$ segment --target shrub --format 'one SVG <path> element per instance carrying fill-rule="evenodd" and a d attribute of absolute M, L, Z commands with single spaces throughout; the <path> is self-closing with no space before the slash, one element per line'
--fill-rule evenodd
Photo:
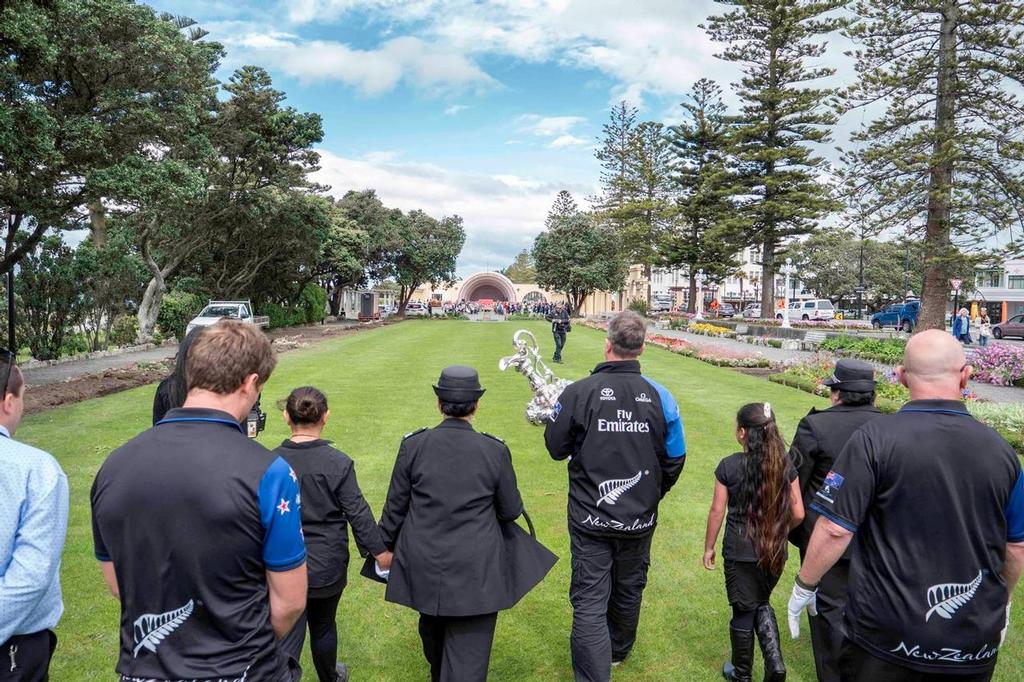
<path fill-rule="evenodd" d="M 726 336 L 730 335 L 734 336 L 735 332 L 729 328 L 707 323 L 699 322 L 701 323 L 690 322 L 688 326 L 688 331 L 699 334 L 714 336 Z"/>
<path fill-rule="evenodd" d="M 647 302 L 640 299 L 631 301 L 628 305 L 628 309 L 645 317 L 648 315 L 649 309 Z"/>
<path fill-rule="evenodd" d="M 327 296 L 325 290 L 319 285 L 314 283 L 310 283 L 302 290 L 297 307 L 301 313 L 302 321 L 307 324 L 312 324 L 322 322 L 326 315 Z"/>
<path fill-rule="evenodd" d="M 165 335 L 173 336 L 180 341 L 184 339 L 188 323 L 204 308 L 204 301 L 199 295 L 175 290 L 165 294 L 162 300 L 157 320 L 158 325 Z"/>
<path fill-rule="evenodd" d="M 133 315 L 120 315 L 112 321 L 108 340 L 109 344 L 116 346 L 127 346 L 133 344 L 138 337 L 138 323 L 137 318 Z"/>
<path fill-rule="evenodd" d="M 300 325 L 305 323 L 305 314 L 303 310 L 299 309 L 291 309 L 276 303 L 268 303 L 263 306 L 264 313 L 269 319 L 269 327 L 276 328 Z"/>
<path fill-rule="evenodd" d="M 1024 386 L 1024 348 L 1011 346 L 1005 344 L 995 343 L 984 347 L 976 348 L 970 361 L 974 369 L 974 376 L 976 380 L 996 385 L 1007 386 L 1017 385 Z"/>
<path fill-rule="evenodd" d="M 61 343 L 59 356 L 71 356 L 86 353 L 91 350 L 91 344 L 87 335 L 80 333 L 72 333 L 64 336 Z"/>
<path fill-rule="evenodd" d="M 818 346 L 819 350 L 831 351 L 838 355 L 861 358 L 894 365 L 902 361 L 907 341 L 900 339 L 887 339 L 865 338 L 844 335 L 825 339 Z"/>

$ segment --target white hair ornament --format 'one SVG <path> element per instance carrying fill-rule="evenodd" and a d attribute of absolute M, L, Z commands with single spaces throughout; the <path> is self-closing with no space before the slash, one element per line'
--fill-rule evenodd
<path fill-rule="evenodd" d="M 770 403 L 767 402 L 763 404 L 763 408 L 764 414 L 766 419 L 771 420 L 772 418 L 772 409 Z"/>

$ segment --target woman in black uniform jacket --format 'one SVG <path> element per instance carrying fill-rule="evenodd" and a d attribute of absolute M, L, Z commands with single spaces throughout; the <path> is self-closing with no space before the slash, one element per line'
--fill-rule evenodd
<path fill-rule="evenodd" d="M 299 478 L 303 534 L 306 542 L 308 578 L 307 610 L 293 630 L 281 643 L 283 650 L 296 661 L 301 656 L 307 622 L 310 633 L 312 659 L 320 682 L 343 682 L 349 678 L 345 664 L 337 662 L 337 638 L 336 615 L 339 602 L 347 581 L 348 551 L 348 527 L 349 523 L 362 554 L 372 554 L 382 567 L 389 566 L 391 557 L 382 540 L 372 513 L 359 488 L 352 459 L 321 438 L 329 413 L 326 396 L 312 386 L 293 390 L 286 402 L 284 416 L 292 432 L 291 438 L 283 442 L 276 450 L 288 463 Z"/>
<path fill-rule="evenodd" d="M 512 522 L 524 512 L 508 447 L 497 438 L 475 431 L 471 424 L 482 390 L 475 369 L 455 365 L 445 369 L 435 390 L 444 420 L 437 427 L 408 434 L 401 443 L 380 525 L 385 544 L 395 549 L 385 599 L 420 611 L 419 631 L 434 682 L 483 682 L 486 678 L 498 610 L 510 608 L 549 571 L 557 558 Z"/>
<path fill-rule="evenodd" d="M 737 414 L 736 438 L 744 450 L 723 459 L 715 470 L 716 483 L 706 531 L 704 565 L 709 571 L 714 569 L 716 541 L 727 509 L 728 513 L 722 553 L 725 564 L 726 591 L 733 615 L 730 625 L 732 659 L 724 665 L 723 676 L 735 682 L 751 681 L 755 630 L 763 653 L 766 682 L 783 682 L 786 677 L 775 613 L 769 603 L 771 593 L 781 576 L 787 557 L 787 537 L 790 530 L 802 523 L 804 512 L 797 471 L 788 456 L 769 403 L 752 403 L 742 407 Z"/>

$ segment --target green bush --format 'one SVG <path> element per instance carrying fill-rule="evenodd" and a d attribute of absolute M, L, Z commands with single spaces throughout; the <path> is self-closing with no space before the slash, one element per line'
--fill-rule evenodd
<path fill-rule="evenodd" d="M 262 312 L 269 318 L 269 324 L 270 328 L 277 328 L 301 325 L 306 323 L 305 313 L 302 309 L 294 308 L 289 308 L 277 303 L 268 303 L 263 306 Z"/>
<path fill-rule="evenodd" d="M 327 295 L 323 288 L 317 284 L 311 283 L 304 288 L 300 296 L 298 307 L 302 314 L 303 323 L 310 324 L 323 322 L 326 314 Z"/>
<path fill-rule="evenodd" d="M 645 317 L 648 315 L 649 310 L 647 302 L 640 299 L 631 301 L 628 305 L 628 309 L 633 311 Z"/>
<path fill-rule="evenodd" d="M 831 351 L 839 355 L 854 357 L 895 365 L 902 361 L 907 341 L 900 339 L 885 339 L 865 338 L 843 335 L 825 339 L 819 345 L 819 350 Z"/>
<path fill-rule="evenodd" d="M 87 335 L 80 333 L 71 333 L 64 336 L 61 345 L 59 357 L 70 356 L 86 353 L 91 350 L 91 344 Z"/>
<path fill-rule="evenodd" d="M 179 341 L 184 339 L 188 323 L 204 308 L 204 301 L 199 295 L 175 290 L 165 294 L 162 300 L 157 321 L 159 327 L 164 335 L 176 337 Z"/>
<path fill-rule="evenodd" d="M 116 317 L 111 326 L 108 343 L 115 346 L 127 346 L 133 344 L 138 336 L 138 323 L 137 318 L 133 315 L 123 315 Z"/>

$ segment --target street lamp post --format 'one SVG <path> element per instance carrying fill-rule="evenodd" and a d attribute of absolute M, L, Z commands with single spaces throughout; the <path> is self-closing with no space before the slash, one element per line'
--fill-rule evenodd
<path fill-rule="evenodd" d="M 790 279 L 794 271 L 791 258 L 786 257 L 785 265 L 782 270 L 785 277 L 784 292 L 784 302 L 782 328 L 791 328 L 789 313 L 790 309 L 788 298 L 788 294 L 790 283 Z"/>
<path fill-rule="evenodd" d="M 695 320 L 703 320 L 703 310 L 704 304 L 703 285 L 705 278 L 704 271 L 701 269 L 697 271 L 695 278 L 697 292 L 696 293 L 697 297 L 695 310 L 696 310 Z"/>

